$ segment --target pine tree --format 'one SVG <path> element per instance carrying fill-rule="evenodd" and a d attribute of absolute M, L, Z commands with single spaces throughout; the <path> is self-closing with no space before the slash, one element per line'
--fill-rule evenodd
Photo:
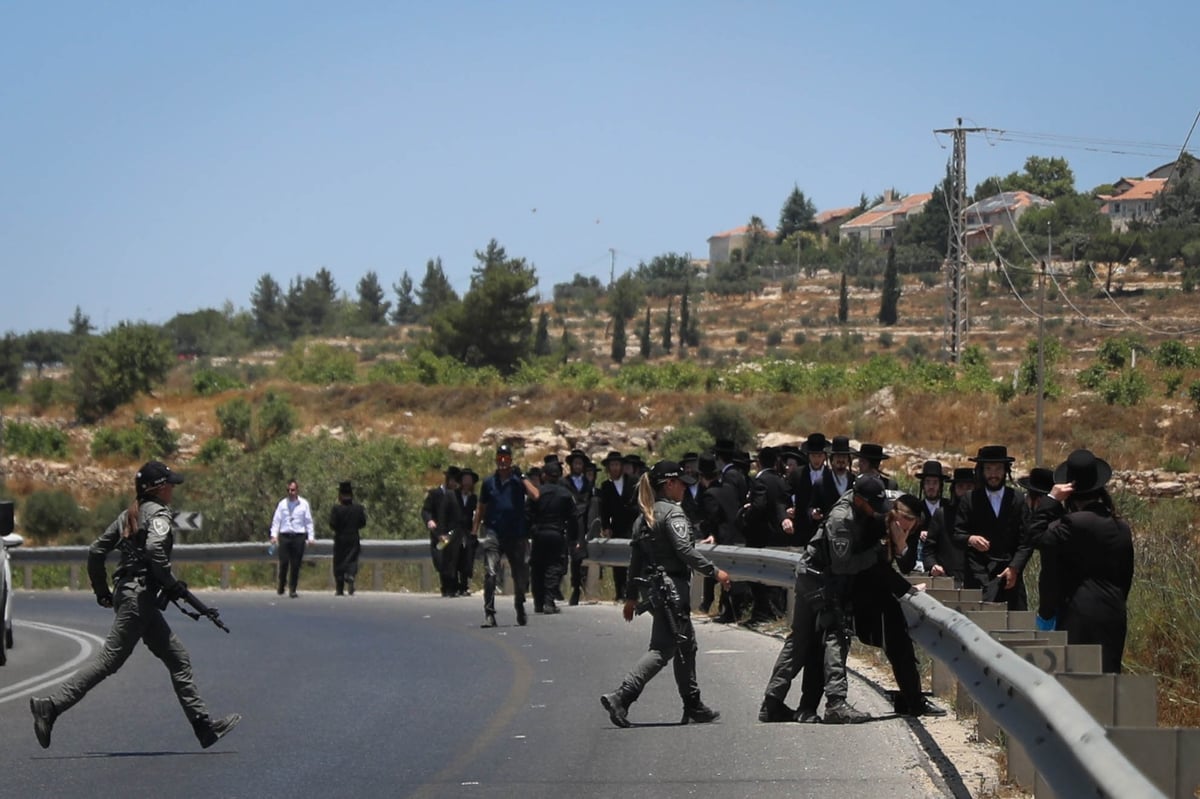
<path fill-rule="evenodd" d="M 543 309 L 540 314 L 535 335 L 533 350 L 535 356 L 545 356 L 550 354 L 551 350 L 548 327 L 549 325 L 549 319 L 548 312 Z"/>
<path fill-rule="evenodd" d="M 443 269 L 441 257 L 427 260 L 425 275 L 416 294 L 420 309 L 419 314 L 419 319 L 427 321 L 432 315 L 438 312 L 448 305 L 459 301 L 459 297 L 446 276 Z"/>
<path fill-rule="evenodd" d="M 359 318 L 368 325 L 385 325 L 391 305 L 390 301 L 384 300 L 385 292 L 379 281 L 377 273 L 369 270 L 359 282 L 356 287 L 358 298 L 357 302 Z"/>
<path fill-rule="evenodd" d="M 95 329 L 91 322 L 90 317 L 82 312 L 80 306 L 76 305 L 73 316 L 69 319 L 70 335 L 77 337 L 85 337 L 91 334 Z"/>
<path fill-rule="evenodd" d="M 407 324 L 417 321 L 420 312 L 414 294 L 414 284 L 409 274 L 405 270 L 398 284 L 393 284 L 393 290 L 396 295 L 396 302 L 391 315 L 391 321 L 395 324 Z"/>
<path fill-rule="evenodd" d="M 662 331 L 662 342 L 664 350 L 669 354 L 672 350 L 673 346 L 672 335 L 672 313 L 673 297 L 668 297 L 668 305 L 665 313 Z"/>
<path fill-rule="evenodd" d="M 626 353 L 626 343 L 625 320 L 623 316 L 619 314 L 613 318 L 613 330 L 611 350 L 611 356 L 613 361 L 619 364 L 624 360 Z"/>
<path fill-rule="evenodd" d="M 685 280 L 681 301 L 679 335 L 681 352 L 685 350 L 689 346 L 690 342 L 688 338 L 690 318 L 689 299 L 688 295 L 689 291 L 689 283 Z"/>
<path fill-rule="evenodd" d="M 898 301 L 901 294 L 901 290 L 894 246 L 889 247 L 885 271 L 880 310 L 878 316 L 880 323 L 888 326 L 897 324 L 898 318 Z"/>
<path fill-rule="evenodd" d="M 282 340 L 285 327 L 285 306 L 281 287 L 270 274 L 262 274 L 251 297 L 251 311 L 254 327 L 254 339 L 261 343 L 277 343 Z"/>
<path fill-rule="evenodd" d="M 849 305 L 846 273 L 844 271 L 841 278 L 837 317 L 839 323 L 844 324 L 848 321 Z"/>
<path fill-rule="evenodd" d="M 640 350 L 641 354 L 644 359 L 649 359 L 651 352 L 651 328 L 650 307 L 647 305 L 644 323 L 642 327 L 640 338 Z"/>

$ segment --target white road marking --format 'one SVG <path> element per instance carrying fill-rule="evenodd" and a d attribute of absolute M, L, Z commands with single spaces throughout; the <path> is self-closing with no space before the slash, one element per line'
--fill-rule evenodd
<path fill-rule="evenodd" d="M 91 633 L 44 623 L 15 620 L 14 625 L 64 636 L 76 642 L 80 647 L 79 653 L 70 660 L 56 667 L 22 681 L 0 689 L 0 704 L 31 695 L 45 688 L 58 683 L 72 676 L 79 665 L 86 661 L 98 647 L 103 645 L 103 639 Z"/>

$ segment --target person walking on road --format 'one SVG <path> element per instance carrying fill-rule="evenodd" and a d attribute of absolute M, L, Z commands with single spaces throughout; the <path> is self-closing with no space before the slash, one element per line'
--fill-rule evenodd
<path fill-rule="evenodd" d="M 299 495 L 297 480 L 293 478 L 287 484 L 287 496 L 278 503 L 272 521 L 270 533 L 271 543 L 277 546 L 279 562 L 277 594 L 283 595 L 286 583 L 290 598 L 296 598 L 300 568 L 307 543 L 315 540 L 315 531 L 311 509 L 307 500 Z"/>
<path fill-rule="evenodd" d="M 167 667 L 176 696 L 202 747 L 208 749 L 237 725 L 242 717 L 235 713 L 216 720 L 211 718 L 195 684 L 189 654 L 164 619 L 158 602 L 160 593 L 170 600 L 185 596 L 188 586 L 174 576 L 170 561 L 173 545 L 173 513 L 170 507 L 174 487 L 184 479 L 158 460 L 145 463 L 135 475 L 135 499 L 89 547 L 88 575 L 99 606 L 115 610 L 114 622 L 102 649 L 51 696 L 30 698 L 36 737 L 42 748 L 49 748 L 56 719 L 84 698 L 91 689 L 119 670 L 140 640 Z M 105 560 L 114 549 L 120 550 L 120 562 L 109 589 Z"/>
<path fill-rule="evenodd" d="M 354 501 L 352 482 L 344 481 L 339 484 L 339 504 L 332 506 L 330 514 L 330 528 L 334 535 L 333 554 L 333 568 L 335 580 L 335 595 L 342 596 L 346 591 L 352 596 L 355 592 L 355 586 L 361 550 L 360 532 L 367 522 L 366 512 L 362 505 Z"/>
<path fill-rule="evenodd" d="M 599 698 L 613 724 L 619 727 L 631 727 L 627 715 L 629 706 L 638 699 L 648 682 L 669 662 L 673 661 L 674 675 L 683 704 L 682 724 L 714 722 L 721 714 L 702 703 L 696 676 L 697 643 L 690 615 L 690 571 L 712 576 L 728 591 L 730 576 L 693 547 L 691 525 L 679 504 L 684 491 L 696 478 L 686 473 L 674 461 L 660 461 L 641 477 L 638 486 L 638 503 L 641 513 L 634 525 L 629 573 L 634 578 L 631 582 L 643 588 L 653 617 L 649 649 L 623 679 L 619 688 Z M 623 617 L 631 622 L 639 605 L 638 599 L 630 595 L 624 600 Z M 663 580 L 656 590 L 654 572 L 663 571 Z"/>

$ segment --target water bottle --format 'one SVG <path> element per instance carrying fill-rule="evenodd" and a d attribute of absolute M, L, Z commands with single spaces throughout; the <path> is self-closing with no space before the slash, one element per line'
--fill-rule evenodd
<path fill-rule="evenodd" d="M 275 556 L 277 551 L 277 546 L 275 542 L 271 542 L 268 547 L 267 551 L 269 556 Z"/>

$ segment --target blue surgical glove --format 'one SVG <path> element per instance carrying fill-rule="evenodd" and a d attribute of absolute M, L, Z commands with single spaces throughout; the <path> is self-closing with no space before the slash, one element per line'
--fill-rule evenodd
<path fill-rule="evenodd" d="M 1039 615 L 1035 614 L 1035 622 L 1037 630 L 1042 631 L 1054 631 L 1056 628 L 1057 617 L 1056 616 L 1046 619 Z"/>

